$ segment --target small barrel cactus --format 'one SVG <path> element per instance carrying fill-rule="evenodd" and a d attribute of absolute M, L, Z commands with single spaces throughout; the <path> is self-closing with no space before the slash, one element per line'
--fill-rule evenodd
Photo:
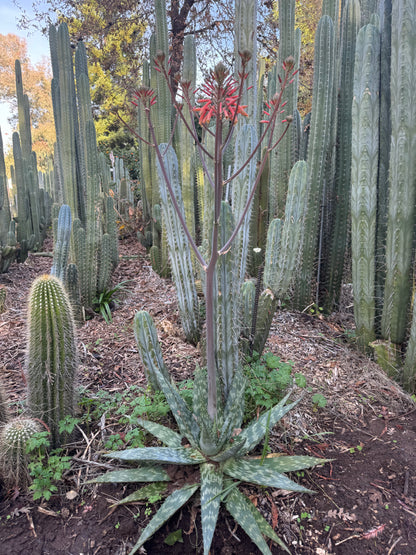
<path fill-rule="evenodd" d="M 30 479 L 28 469 L 29 456 L 26 452 L 26 447 L 31 437 L 42 430 L 38 422 L 30 418 L 15 418 L 3 426 L 0 433 L 0 472 L 3 480 L 7 488 L 15 487 L 24 489 L 29 485 Z"/>
<path fill-rule="evenodd" d="M 75 406 L 75 378 L 77 366 L 77 348 L 76 344 L 74 320 L 70 302 L 62 283 L 58 278 L 48 275 L 43 275 L 36 279 L 32 286 L 29 299 L 28 324 L 28 351 L 26 363 L 26 369 L 28 388 L 28 404 L 31 414 L 45 422 L 51 431 L 51 443 L 53 447 L 58 447 L 60 442 L 58 422 L 68 415 L 73 415 Z"/>

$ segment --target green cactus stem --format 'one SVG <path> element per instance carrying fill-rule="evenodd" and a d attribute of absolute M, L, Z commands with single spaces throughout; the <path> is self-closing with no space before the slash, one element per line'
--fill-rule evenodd
<path fill-rule="evenodd" d="M 28 418 L 15 418 L 3 426 L 0 432 L 0 472 L 7 489 L 15 488 L 26 489 L 30 482 L 30 477 L 28 468 L 29 456 L 26 451 L 26 446 L 33 435 L 41 431 L 41 425 L 35 420 Z"/>
<path fill-rule="evenodd" d="M 58 218 L 57 229 L 54 248 L 54 255 L 53 264 L 51 270 L 51 275 L 58 277 L 64 284 L 66 280 L 66 274 L 70 245 L 70 240 L 72 225 L 72 220 L 70 207 L 67 205 L 62 205 L 59 212 Z"/>
<path fill-rule="evenodd" d="M 372 25 L 367 25 L 359 31 L 355 56 L 354 87 L 352 110 L 352 134 L 354 138 L 352 142 L 351 187 L 351 228 L 352 274 L 354 297 L 354 310 L 358 340 L 361 347 L 365 350 L 368 344 L 375 339 L 375 259 L 377 204 L 377 187 L 379 140 L 379 105 L 380 35 L 378 29 Z"/>
<path fill-rule="evenodd" d="M 75 382 L 77 367 L 77 350 L 73 315 L 69 299 L 60 280 L 53 276 L 43 275 L 35 280 L 32 286 L 29 297 L 28 320 L 28 346 L 26 364 L 26 372 L 28 388 L 28 407 L 33 416 L 40 419 L 46 423 L 51 432 L 51 444 L 56 447 L 60 445 L 59 421 L 70 415 L 74 415 L 75 405 Z"/>
<path fill-rule="evenodd" d="M 312 299 L 315 282 L 315 268 L 319 229 L 320 208 L 327 154 L 330 147 L 332 108 L 334 97 L 333 89 L 335 85 L 335 42 L 333 21 L 329 16 L 323 15 L 319 22 L 315 38 L 314 74 L 312 112 L 308 143 L 307 159 L 309 172 L 308 185 L 308 209 L 305 220 L 300 272 L 296 286 L 295 305 L 302 310 L 309 305 Z"/>
<path fill-rule="evenodd" d="M 342 13 L 342 21 L 340 55 L 340 79 L 338 99 L 338 111 L 334 189 L 332 193 L 332 219 L 328 238 L 322 238 L 328 242 L 328 253 L 322 262 L 323 285 L 325 290 L 325 300 L 324 304 L 326 312 L 330 312 L 339 299 L 344 269 L 347 244 L 349 215 L 350 211 L 351 171 L 351 145 L 352 141 L 351 114 L 353 95 L 353 84 L 356 36 L 360 27 L 361 14 L 359 0 L 347 0 Z"/>
<path fill-rule="evenodd" d="M 381 327 L 383 337 L 397 344 L 401 344 L 405 340 L 408 323 L 411 292 L 411 275 L 413 252 L 415 218 L 416 182 L 416 112 L 414 108 L 414 92 L 416 88 L 416 67 L 414 61 L 416 57 L 416 12 L 413 0 L 393 1 L 392 8 L 391 68 L 391 133 L 389 201 L 386 249 L 386 277 Z"/>

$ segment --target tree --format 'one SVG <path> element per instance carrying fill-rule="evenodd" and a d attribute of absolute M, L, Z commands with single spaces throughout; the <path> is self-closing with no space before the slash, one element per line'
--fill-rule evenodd
<path fill-rule="evenodd" d="M 27 43 L 25 39 L 13 34 L 0 35 L 0 101 L 6 102 L 10 106 L 12 114 L 11 121 L 12 126 L 17 128 L 17 104 L 14 68 L 16 59 L 21 60 L 24 92 L 28 94 L 31 108 L 32 137 L 33 149 L 37 156 L 40 169 L 46 169 L 48 160 L 53 154 L 53 147 L 55 140 L 55 135 L 50 88 L 51 72 L 46 58 L 40 63 L 33 65 L 30 61 L 27 50 Z"/>
<path fill-rule="evenodd" d="M 95 106 L 94 116 L 97 124 L 97 139 L 102 148 L 121 154 L 121 150 L 131 149 L 133 142 L 117 118 L 117 110 L 130 124 L 135 116 L 129 101 L 140 80 L 143 59 L 148 57 L 149 30 L 154 25 L 154 0 L 85 0 L 81 3 L 70 0 L 48 0 L 48 11 L 40 11 L 35 2 L 33 7 L 36 17 L 33 22 L 23 10 L 20 22 L 21 27 L 35 26 L 46 34 L 50 23 L 66 21 L 73 43 L 83 40 L 86 46 L 90 64 L 90 77 L 92 101 Z M 233 62 L 233 46 L 229 39 L 234 17 L 233 3 L 223 0 L 170 0 L 167 11 L 170 39 L 172 78 L 181 67 L 183 56 L 183 42 L 187 33 L 195 35 L 198 45 L 205 44 L 198 55 L 203 70 L 209 69 L 219 55 L 230 67 Z M 258 40 L 270 52 L 277 45 L 274 27 L 263 23 L 271 13 L 272 4 L 264 1 L 259 12 L 261 22 L 258 27 Z"/>

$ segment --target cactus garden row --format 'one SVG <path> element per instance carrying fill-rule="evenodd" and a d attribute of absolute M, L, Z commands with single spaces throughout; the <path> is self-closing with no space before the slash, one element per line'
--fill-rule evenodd
<path fill-rule="evenodd" d="M 29 271 L 37 259 L 48 269 L 33 280 L 26 301 L 24 360 L 19 360 L 25 390 L 15 407 L 0 390 L 0 472 L 7 496 L 33 494 L 33 501 L 48 502 L 69 474 L 74 483 L 65 499 L 107 487 L 117 492 L 115 507 L 146 502 L 134 539 L 129 535 L 129 553 L 140 553 L 176 515 L 192 505 L 200 536 L 197 553 L 216 553 L 218 532 L 225 518 L 245 531 L 257 553 L 292 553 L 305 544 L 302 520 L 313 519 L 312 513 L 300 512 L 297 540 L 278 524 L 280 508 L 272 501 L 269 515 L 253 497 L 252 489 L 261 486 L 266 498 L 282 495 L 313 507 L 317 476 L 331 482 L 341 443 L 321 441 L 321 434 L 336 433 L 336 415 L 331 431 L 318 424 L 311 433 L 304 429 L 308 414 L 321 414 L 327 403 L 314 377 L 266 352 L 266 345 L 280 344 L 273 327 L 287 309 L 331 328 L 352 285 L 350 302 L 354 318 L 355 356 L 372 369 L 347 380 L 349 394 L 363 402 L 362 420 L 377 410 L 385 428 L 368 433 L 376 441 L 396 433 L 389 423 L 401 415 L 410 431 L 416 388 L 416 312 L 413 287 L 416 171 L 416 113 L 412 96 L 416 83 L 416 8 L 414 0 L 324 0 L 314 40 L 314 74 L 310 113 L 301 114 L 297 108 L 301 74 L 300 31 L 295 28 L 296 0 L 279 1 L 279 49 L 274 59 L 263 60 L 256 41 L 257 0 L 235 0 L 233 65 L 218 61 L 205 77 L 198 74 L 195 37 L 190 33 L 184 40 L 182 68 L 176 73 L 169 41 L 165 0 L 154 0 L 155 22 L 147 60 L 130 100 L 136 115 L 136 125 L 125 124 L 137 141 L 139 180 L 135 188 L 121 160 L 99 151 L 93 114 L 87 50 L 82 40 L 73 48 L 66 22 L 49 28 L 52 74 L 51 90 L 56 136 L 55 150 L 48 174 L 39 173 L 31 141 L 30 107 L 19 60 L 15 64 L 19 130 L 13 134 L 13 166 L 8 170 L 0 142 L 0 306 L 7 318 L 14 301 L 7 290 L 8 277 Z M 114 297 L 127 286 L 124 309 L 130 313 L 122 328 L 135 346 L 112 353 L 118 401 L 96 390 L 103 371 L 91 376 L 88 355 L 98 355 L 88 336 L 97 324 L 114 336 Z M 167 342 L 160 339 L 165 309 L 154 310 L 159 280 L 160 291 L 168 285 L 176 313 L 175 333 L 181 338 L 186 379 L 179 380 Z M 374 453 L 383 474 L 401 473 L 405 482 L 398 505 L 411 515 L 416 494 L 413 474 L 402 472 L 413 452 L 402 453 L 401 470 L 389 470 L 383 449 Z M 355 528 L 352 539 L 378 541 L 388 524 L 372 520 L 373 527 Z M 330 360 L 325 381 L 335 389 L 331 405 L 336 414 L 338 365 Z M 118 372 L 133 353 L 137 360 L 137 376 L 125 383 Z M 115 412 L 126 429 L 108 439 L 106 419 Z M 390 520 L 389 554 L 405 537 Z M 120 237 L 126 224 L 136 228 L 120 257 Z M 313 547 L 333 549 L 332 528 Z M 140 276 L 125 273 L 130 259 L 140 266 Z M 414 523 L 401 549 L 416 541 Z M 362 434 L 347 451 L 363 450 Z M 87 470 L 71 474 L 72 464 L 84 464 Z M 372 486 L 389 492 L 372 476 Z M 363 421 L 353 413 L 347 425 Z M 43 244 L 53 244 L 51 252 L 44 252 Z"/>

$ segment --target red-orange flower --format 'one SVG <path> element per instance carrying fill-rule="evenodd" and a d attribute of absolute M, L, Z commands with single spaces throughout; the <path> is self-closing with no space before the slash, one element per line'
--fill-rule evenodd
<path fill-rule="evenodd" d="M 202 92 L 207 96 L 197 101 L 202 106 L 193 108 L 195 112 L 199 112 L 199 123 L 202 125 L 208 124 L 212 117 L 218 117 L 235 121 L 238 114 L 249 116 L 245 111 L 246 105 L 239 105 L 238 101 L 239 99 L 239 85 L 235 79 L 228 74 L 228 69 L 220 62 L 211 73 L 201 88 Z"/>
<path fill-rule="evenodd" d="M 154 90 L 148 87 L 144 86 L 140 86 L 137 90 L 134 91 L 134 95 L 139 102 L 146 106 L 153 106 L 156 102 L 156 94 Z M 134 101 L 131 101 L 133 105 L 138 106 L 138 103 Z"/>

